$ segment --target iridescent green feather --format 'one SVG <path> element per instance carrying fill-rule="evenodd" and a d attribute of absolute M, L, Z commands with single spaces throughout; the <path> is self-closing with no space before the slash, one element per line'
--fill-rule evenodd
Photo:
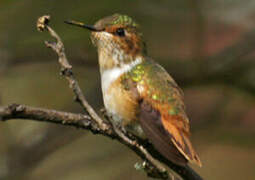
<path fill-rule="evenodd" d="M 108 26 L 117 25 L 122 25 L 130 27 L 134 29 L 137 29 L 139 26 L 132 18 L 126 15 L 114 14 L 115 15 L 105 17 L 105 18 L 99 20 L 95 25 L 97 28 L 102 29 L 103 29 Z"/>
<path fill-rule="evenodd" d="M 112 25 L 116 24 L 120 24 L 128 26 L 137 27 L 138 27 L 138 24 L 130 17 L 126 15 L 125 15 L 116 14 L 112 16 L 115 17 L 113 23 L 112 21 Z"/>
<path fill-rule="evenodd" d="M 161 66 L 150 60 L 147 60 L 143 62 L 143 63 L 136 66 L 128 73 L 124 76 L 124 78 L 128 78 L 133 80 L 136 83 L 142 86 L 145 84 L 147 88 L 146 90 L 147 98 L 151 99 L 157 103 L 167 104 L 169 105 L 169 109 L 168 111 L 169 115 L 177 115 L 181 112 L 184 112 L 182 101 L 181 101 L 177 99 L 182 97 L 182 95 L 176 83 L 175 82 L 169 75 Z"/>

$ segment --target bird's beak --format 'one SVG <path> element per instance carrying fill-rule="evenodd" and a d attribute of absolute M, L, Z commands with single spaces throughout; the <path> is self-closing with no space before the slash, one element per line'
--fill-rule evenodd
<path fill-rule="evenodd" d="M 83 23 L 71 20 L 65 20 L 67 21 L 63 21 L 67 24 L 73 25 L 87 29 L 91 31 L 97 31 L 95 32 L 103 31 L 103 29 L 99 29 L 92 25 L 86 25 Z"/>

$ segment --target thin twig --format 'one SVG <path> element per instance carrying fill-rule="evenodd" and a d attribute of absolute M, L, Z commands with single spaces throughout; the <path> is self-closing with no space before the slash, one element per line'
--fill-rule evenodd
<path fill-rule="evenodd" d="M 34 120 L 49 122 L 58 124 L 71 125 L 75 126 L 79 128 L 89 129 L 93 128 L 93 131 L 98 131 L 100 130 L 97 125 L 98 124 L 92 123 L 90 116 L 85 115 L 83 114 L 79 114 L 67 112 L 53 110 L 51 109 L 37 108 L 24 105 L 16 104 L 12 104 L 4 107 L 0 107 L 0 120 L 2 121 L 14 119 L 36 119 Z"/>

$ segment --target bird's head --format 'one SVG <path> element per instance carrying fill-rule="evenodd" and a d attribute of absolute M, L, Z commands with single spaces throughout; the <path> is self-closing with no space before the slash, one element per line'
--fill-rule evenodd
<path fill-rule="evenodd" d="M 143 40 L 142 34 L 140 31 L 139 26 L 133 19 L 126 15 L 114 14 L 114 15 L 103 18 L 99 20 L 93 25 L 86 25 L 82 23 L 74 21 L 66 21 L 66 23 L 82 27 L 87 29 L 91 31 L 91 38 L 93 43 L 98 49 L 99 56 L 100 66 L 106 66 L 103 68 L 110 68 L 113 66 L 120 66 L 124 64 L 127 64 L 133 61 L 138 57 L 142 56 L 146 54 L 146 49 L 145 44 Z"/>

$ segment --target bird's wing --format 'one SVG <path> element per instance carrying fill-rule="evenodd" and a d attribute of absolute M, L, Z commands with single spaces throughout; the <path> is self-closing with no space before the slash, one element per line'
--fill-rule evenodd
<path fill-rule="evenodd" d="M 201 163 L 198 156 L 194 150 L 189 139 L 189 122 L 185 112 L 185 109 L 183 101 L 183 93 L 171 77 L 161 66 L 150 60 L 149 60 L 144 63 L 135 67 L 128 75 L 136 82 L 136 86 L 139 96 L 139 119 L 142 127 L 146 135 L 160 153 L 170 160 L 178 164 L 183 165 L 187 163 L 187 161 L 193 162 L 201 166 Z"/>

